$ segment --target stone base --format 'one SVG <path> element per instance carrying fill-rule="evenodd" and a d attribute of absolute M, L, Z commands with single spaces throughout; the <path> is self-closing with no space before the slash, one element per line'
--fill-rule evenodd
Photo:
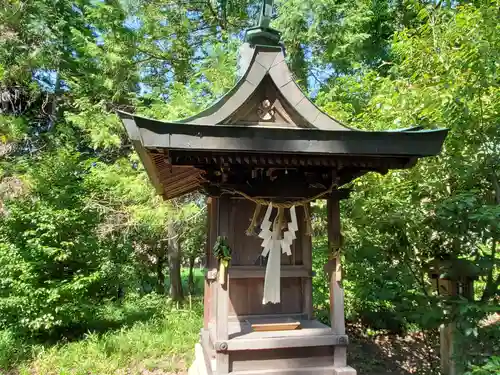
<path fill-rule="evenodd" d="M 207 369 L 205 357 L 203 350 L 203 349 L 200 343 L 196 343 L 195 346 L 195 358 L 191 366 L 188 371 L 188 375 L 212 375 L 212 373 L 211 368 Z"/>
<path fill-rule="evenodd" d="M 351 367 L 347 366 L 346 367 L 342 367 L 334 368 L 334 374 L 337 375 L 356 375 L 357 373 L 355 369 Z"/>

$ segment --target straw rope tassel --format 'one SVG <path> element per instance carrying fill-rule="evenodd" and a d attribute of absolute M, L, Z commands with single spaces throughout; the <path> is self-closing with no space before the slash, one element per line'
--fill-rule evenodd
<path fill-rule="evenodd" d="M 256 206 L 253 215 L 252 220 L 247 230 L 246 231 L 246 235 L 250 236 L 255 234 L 255 230 L 254 232 L 257 222 L 257 220 L 261 211 L 262 207 L 262 204 L 258 203 L 256 203 Z"/>
<path fill-rule="evenodd" d="M 310 217 L 309 208 L 307 204 L 306 204 L 303 206 L 304 210 L 305 229 L 305 235 L 307 236 L 311 236 L 312 234 L 311 218 Z"/>

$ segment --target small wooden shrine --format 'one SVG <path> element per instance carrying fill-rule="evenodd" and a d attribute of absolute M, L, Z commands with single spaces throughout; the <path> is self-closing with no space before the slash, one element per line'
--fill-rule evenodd
<path fill-rule="evenodd" d="M 484 272 L 476 265 L 471 261 L 464 259 L 454 257 L 448 254 L 443 254 L 425 265 L 434 290 L 436 291 L 439 296 L 446 299 L 465 298 L 471 301 L 474 301 L 474 281 L 478 279 Z M 454 347 L 456 326 L 454 321 L 450 321 L 440 326 L 440 351 L 441 373 L 445 375 L 452 375 L 456 374 Z M 445 310 L 448 310 L 450 306 L 445 306 Z"/>
<path fill-rule="evenodd" d="M 469 260 L 456 258 L 449 256 L 442 256 L 433 260 L 426 265 L 429 277 L 432 282 L 434 288 L 438 295 L 446 297 L 455 297 L 459 296 L 471 300 L 474 298 L 474 281 L 477 280 L 482 273 L 479 267 Z"/>
<path fill-rule="evenodd" d="M 276 374 L 285 375 L 356 374 L 355 370 L 346 365 L 348 339 L 345 329 L 339 250 L 341 243 L 339 201 L 348 197 L 348 191 L 341 186 L 370 171 L 386 173 L 391 169 L 410 168 L 419 158 L 439 154 L 447 130 L 424 131 L 419 128 L 391 131 L 366 132 L 347 127 L 318 109 L 299 88 L 288 68 L 278 32 L 268 27 L 272 2 L 265 0 L 259 25 L 249 30 L 240 52 L 241 78 L 229 92 L 212 106 L 195 116 L 181 121 L 167 122 L 119 112 L 128 134 L 158 193 L 168 200 L 195 191 L 204 191 L 208 196 L 208 242 L 206 247 L 207 265 L 204 301 L 204 322 L 191 374 Z M 331 279 L 331 328 L 314 319 L 312 300 L 312 254 L 309 203 L 317 199 L 326 199 L 328 206 L 328 230 L 331 259 L 325 267 Z"/>

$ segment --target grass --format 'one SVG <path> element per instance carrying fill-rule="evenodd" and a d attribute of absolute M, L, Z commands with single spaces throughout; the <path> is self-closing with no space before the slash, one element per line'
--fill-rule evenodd
<path fill-rule="evenodd" d="M 152 293 L 141 297 L 132 295 L 119 303 L 114 302 L 107 303 L 100 307 L 94 321 L 85 323 L 85 327 L 73 327 L 66 330 L 63 335 L 69 339 L 55 343 L 23 341 L 10 331 L 0 331 L 0 375 L 154 375 L 184 372 L 189 366 L 193 358 L 195 344 L 199 338 L 199 332 L 202 325 L 203 308 L 200 297 L 187 298 L 184 306 L 179 306 L 169 301 L 167 297 Z M 195 292 L 199 295 L 203 286 L 202 270 L 195 270 Z M 183 279 L 187 291 L 187 272 Z"/>
<path fill-rule="evenodd" d="M 203 295 L 204 281 L 205 269 L 195 268 L 193 269 L 194 279 L 194 291 L 196 295 Z M 181 271 L 181 275 L 183 286 L 184 291 L 188 292 L 188 278 L 189 270 L 185 268 L 184 267 Z"/>
<path fill-rule="evenodd" d="M 69 375 L 148 374 L 151 370 L 155 370 L 154 374 L 176 372 L 184 370 L 192 360 L 193 350 L 202 322 L 201 306 L 199 302 L 190 310 L 177 309 L 173 307 L 168 311 L 145 322 L 137 322 L 129 327 L 124 327 L 118 330 L 101 334 L 92 333 L 85 336 L 82 340 L 65 344 L 61 344 L 48 348 L 38 347 L 35 351 L 33 360 L 20 366 L 19 371 L 21 375 L 41 374 L 52 375 Z"/>
<path fill-rule="evenodd" d="M 49 343 L 34 343 L 22 342 L 12 331 L 0 331 L 0 375 L 162 375 L 176 373 L 185 373 L 193 359 L 194 345 L 198 340 L 199 331 L 202 326 L 202 303 L 200 297 L 192 297 L 192 305 L 188 297 L 184 307 L 179 307 L 172 303 L 165 297 L 153 293 L 142 297 L 131 295 L 119 303 L 106 303 L 100 307 L 94 321 L 86 323 L 85 327 L 74 327 L 64 332 L 65 342 Z M 368 337 L 363 330 L 363 335 L 350 332 L 352 340 L 349 349 L 349 363 L 359 370 L 359 375 L 376 373 L 397 374 L 408 374 L 418 367 L 422 373 L 424 368 L 434 368 L 439 363 L 434 352 L 427 352 L 429 345 L 424 345 L 418 334 L 405 338 L 387 335 L 385 339 Z M 499 335 L 498 325 L 484 328 L 492 331 L 488 336 L 480 332 L 484 346 L 478 349 L 478 353 L 492 355 L 498 352 L 497 344 Z M 196 270 L 195 275 L 196 292 L 199 296 L 203 286 L 202 270 Z M 186 275 L 183 271 L 183 281 L 187 290 Z M 1 370 L 10 367 L 9 371 Z"/>

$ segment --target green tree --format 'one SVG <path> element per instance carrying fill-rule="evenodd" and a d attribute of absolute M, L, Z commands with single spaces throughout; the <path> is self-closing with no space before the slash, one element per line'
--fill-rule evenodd
<path fill-rule="evenodd" d="M 99 238 L 96 233 L 100 218 L 96 210 L 86 204 L 85 197 L 90 193 L 82 182 L 88 172 L 79 156 L 64 150 L 54 154 L 45 154 L 38 162 L 31 165 L 25 181 L 31 191 L 28 195 L 6 202 L 3 214 L 0 218 L 0 270 L 2 281 L 0 285 L 0 327 L 13 327 L 22 332 L 43 332 L 91 321 L 97 303 L 117 296 L 117 287 L 121 281 L 127 278 L 127 271 L 120 266 L 130 249 L 122 244 L 117 246 L 109 239 Z"/>

